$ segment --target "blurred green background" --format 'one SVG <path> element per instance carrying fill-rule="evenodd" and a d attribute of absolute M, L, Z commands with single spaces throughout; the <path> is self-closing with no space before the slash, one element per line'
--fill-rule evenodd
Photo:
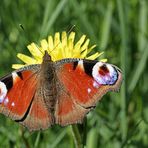
<path fill-rule="evenodd" d="M 53 0 L 14 0 L 4 0 L 0 2 L 0 76 L 12 71 L 11 66 L 14 63 L 22 63 L 15 57 L 18 52 L 29 54 L 26 47 L 30 42 L 34 42 L 39 43 L 39 39 L 46 38 L 49 34 L 53 35 L 56 31 L 61 32 L 64 30 L 68 32 L 73 25 L 77 26 L 72 30 L 76 32 L 77 39 L 79 39 L 82 34 L 86 34 L 91 40 L 91 45 L 97 44 L 96 51 L 105 51 L 104 57 L 108 59 L 108 62 L 116 65 L 121 68 L 123 72 L 124 80 L 122 87 L 119 93 L 111 92 L 104 96 L 96 108 L 87 115 L 87 124 L 84 130 L 86 134 L 84 140 L 84 145 L 89 148 L 118 148 L 122 147 L 135 148 L 148 148 L 148 66 L 148 39 L 148 0 Z M 67 148 L 65 147 L 73 148 L 75 147 L 70 125 L 66 127 L 55 126 L 45 131 L 30 133 L 19 125 L 0 114 L 0 147 L 31 147 Z M 25 29 L 25 32 L 20 28 L 19 24 L 22 24 Z"/>

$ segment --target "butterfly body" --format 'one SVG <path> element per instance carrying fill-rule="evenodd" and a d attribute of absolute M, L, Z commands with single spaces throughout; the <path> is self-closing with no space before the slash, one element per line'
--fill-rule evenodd
<path fill-rule="evenodd" d="M 120 70 L 113 65 L 101 62 L 88 60 L 76 59 L 65 59 L 55 62 L 53 62 L 47 52 L 46 52 L 43 58 L 42 64 L 30 65 L 15 71 L 8 75 L 0 79 L 0 112 L 5 115 L 18 122 L 26 126 L 29 130 L 33 130 L 46 129 L 51 125 L 58 124 L 64 126 L 69 124 L 80 123 L 88 112 L 95 107 L 97 102 L 100 100 L 103 95 L 109 91 L 115 91 L 119 89 L 122 79 L 122 75 Z"/>

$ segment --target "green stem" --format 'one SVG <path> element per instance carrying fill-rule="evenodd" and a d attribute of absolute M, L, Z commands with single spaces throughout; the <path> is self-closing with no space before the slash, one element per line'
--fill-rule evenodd
<path fill-rule="evenodd" d="M 41 132 L 39 131 L 36 138 L 34 146 L 34 148 L 37 148 L 39 144 L 40 138 L 40 136 Z"/>
<path fill-rule="evenodd" d="M 77 148 L 83 148 L 82 138 L 80 132 L 78 128 L 78 125 L 74 124 L 75 125 L 71 125 L 73 134 L 74 140 L 76 147 Z"/>

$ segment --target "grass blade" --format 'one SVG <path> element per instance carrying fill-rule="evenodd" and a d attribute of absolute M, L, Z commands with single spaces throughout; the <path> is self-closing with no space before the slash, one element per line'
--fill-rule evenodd
<path fill-rule="evenodd" d="M 126 70 L 125 66 L 126 64 L 127 42 L 127 33 L 126 28 L 125 13 L 123 5 L 125 4 L 125 1 L 121 0 L 117 0 L 118 11 L 119 15 L 120 26 L 121 40 L 121 47 L 120 51 L 121 55 L 120 54 L 121 60 L 121 68 L 123 72 L 124 76 L 124 79 L 121 90 L 121 105 L 120 103 L 121 107 L 121 128 L 122 140 L 125 140 L 127 133 L 127 126 L 126 109 Z"/>

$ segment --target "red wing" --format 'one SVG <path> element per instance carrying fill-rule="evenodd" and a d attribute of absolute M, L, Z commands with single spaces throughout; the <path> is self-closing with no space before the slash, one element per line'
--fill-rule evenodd
<path fill-rule="evenodd" d="M 0 81 L 0 112 L 4 114 L 14 120 L 19 120 L 23 118 L 24 117 L 31 102 L 36 90 L 37 80 L 37 71 L 36 73 L 33 69 L 29 69 L 29 67 L 27 70 L 23 69 L 20 71 L 15 71 L 11 74 L 7 76 L 2 78 Z"/>
<path fill-rule="evenodd" d="M 54 119 L 53 121 L 52 116 L 50 112 L 48 112 L 47 106 L 44 101 L 43 96 L 37 93 L 36 93 L 33 99 L 33 101 L 30 106 L 29 109 L 29 113 L 28 113 L 26 118 L 25 119 L 21 121 L 22 120 L 18 121 L 25 126 L 31 131 L 43 129 L 46 129 L 54 123 Z"/>
<path fill-rule="evenodd" d="M 70 123 L 77 123 L 77 122 L 82 120 L 85 115 L 89 110 L 91 108 L 95 106 L 97 101 L 99 101 L 103 95 L 109 91 L 119 89 L 122 79 L 121 73 L 118 69 L 111 65 L 100 62 L 93 61 L 79 60 L 81 61 L 77 61 L 68 63 L 63 63 L 59 66 L 57 68 L 57 75 L 60 85 L 58 96 L 58 101 L 56 105 L 56 110 L 55 114 L 56 118 L 56 123 L 63 125 Z"/>
<path fill-rule="evenodd" d="M 83 118 L 86 114 L 87 113 L 91 110 L 89 109 L 87 109 L 83 107 L 75 102 L 75 98 L 72 97 L 69 93 L 70 92 L 65 92 L 65 91 L 61 89 L 58 94 L 58 99 L 57 103 L 55 107 L 56 109 L 55 113 L 56 123 L 61 125 L 64 126 L 70 124 L 77 123 L 81 123 Z"/>

